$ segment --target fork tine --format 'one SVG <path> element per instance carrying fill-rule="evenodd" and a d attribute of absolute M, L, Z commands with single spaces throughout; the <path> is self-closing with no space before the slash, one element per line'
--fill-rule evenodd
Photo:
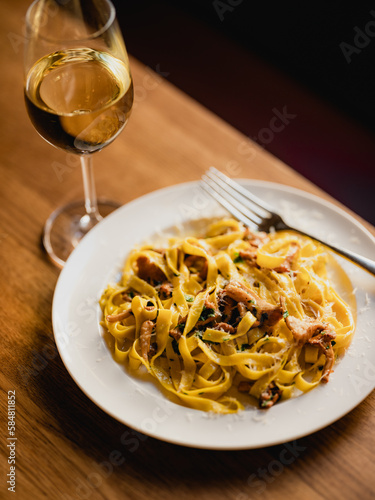
<path fill-rule="evenodd" d="M 241 210 L 237 209 L 233 202 L 235 201 L 232 197 L 228 200 L 227 192 L 225 197 L 217 190 L 220 189 L 216 185 L 212 183 L 210 179 L 203 175 L 202 178 L 201 187 L 220 204 L 230 213 L 239 220 L 246 225 L 254 229 L 258 229 L 258 223 L 248 217 L 244 214 L 245 210 L 241 207 Z M 238 203 L 237 201 L 237 206 L 240 206 Z M 255 216 L 252 214 L 253 218 Z"/>
<path fill-rule="evenodd" d="M 252 221 L 253 223 L 258 225 L 262 223 L 264 219 L 258 214 L 247 204 L 243 202 L 243 198 L 236 192 L 227 186 L 223 183 L 209 177 L 203 174 L 202 178 L 206 183 L 246 217 Z"/>
<path fill-rule="evenodd" d="M 257 205 L 249 201 L 249 199 L 243 195 L 236 189 L 231 186 L 220 178 L 215 176 L 213 172 L 212 174 L 209 170 L 206 175 L 214 185 L 222 194 L 224 198 L 230 196 L 237 208 L 242 211 L 245 210 L 245 211 L 249 210 L 253 217 L 255 215 L 257 219 L 256 223 L 261 223 L 262 219 L 270 217 L 268 211 L 260 209 Z M 248 216 L 248 213 L 243 212 Z"/>
<path fill-rule="evenodd" d="M 221 182 L 221 185 L 229 186 L 247 200 L 252 203 L 252 207 L 248 206 L 251 210 L 256 212 L 260 217 L 268 217 L 275 211 L 272 207 L 252 193 L 230 178 L 218 170 L 214 167 L 210 167 L 210 169 L 205 174 L 211 178 L 215 177 L 216 182 Z M 258 209 L 261 209 L 262 213 L 261 215 Z M 220 178 L 220 181 L 216 180 Z"/>

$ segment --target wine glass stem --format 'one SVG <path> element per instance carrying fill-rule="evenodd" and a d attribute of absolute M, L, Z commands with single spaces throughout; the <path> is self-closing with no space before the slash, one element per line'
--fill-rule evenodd
<path fill-rule="evenodd" d="M 80 158 L 81 162 L 83 181 L 86 215 L 81 218 L 81 229 L 83 232 L 87 232 L 98 222 L 103 219 L 99 212 L 94 179 L 92 158 L 91 155 L 82 155 Z"/>

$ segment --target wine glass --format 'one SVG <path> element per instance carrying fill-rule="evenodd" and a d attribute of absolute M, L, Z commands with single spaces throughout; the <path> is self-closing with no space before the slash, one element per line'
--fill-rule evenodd
<path fill-rule="evenodd" d="M 97 200 L 93 173 L 92 154 L 99 151 L 112 142 L 125 127 L 131 112 L 133 101 L 133 86 L 127 53 L 117 21 L 114 7 L 109 0 L 35 0 L 26 13 L 27 38 L 25 45 L 25 101 L 28 114 L 37 132 L 48 142 L 58 148 L 79 156 L 82 169 L 85 202 L 74 202 L 55 210 L 46 222 L 43 232 L 43 245 L 52 261 L 62 268 L 67 257 L 82 237 L 106 215 L 119 206 L 115 202 Z"/>

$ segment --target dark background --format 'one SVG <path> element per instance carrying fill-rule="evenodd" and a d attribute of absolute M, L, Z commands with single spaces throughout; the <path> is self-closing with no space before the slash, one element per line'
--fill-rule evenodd
<path fill-rule="evenodd" d="M 321 6 L 316 3 L 301 2 L 295 5 L 287 2 L 254 4 L 248 0 L 164 0 L 160 1 L 140 0 L 130 2 L 126 0 L 113 0 L 129 53 L 153 69 L 161 71 L 167 79 L 210 109 L 369 221 L 375 224 L 375 98 L 375 4 L 332 1 Z M 276 111 L 292 116 L 282 131 L 270 135 L 266 132 Z"/>

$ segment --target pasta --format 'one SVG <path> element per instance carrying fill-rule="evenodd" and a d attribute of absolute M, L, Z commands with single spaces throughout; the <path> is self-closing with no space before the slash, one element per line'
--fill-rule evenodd
<path fill-rule="evenodd" d="M 142 366 L 170 393 L 182 404 L 195 409 L 225 414 L 235 412 L 256 401 L 260 408 L 269 408 L 279 401 L 290 398 L 297 392 L 305 392 L 328 380 L 336 359 L 349 345 L 355 328 L 352 310 L 336 292 L 327 274 L 328 255 L 323 246 L 306 237 L 287 231 L 270 234 L 253 232 L 234 219 L 221 219 L 211 223 L 203 237 L 173 237 L 164 248 L 146 245 L 134 249 L 126 259 L 120 283 L 108 285 L 100 300 L 103 316 L 102 324 L 112 340 L 113 357 L 117 362 L 125 364 L 135 374 Z"/>

